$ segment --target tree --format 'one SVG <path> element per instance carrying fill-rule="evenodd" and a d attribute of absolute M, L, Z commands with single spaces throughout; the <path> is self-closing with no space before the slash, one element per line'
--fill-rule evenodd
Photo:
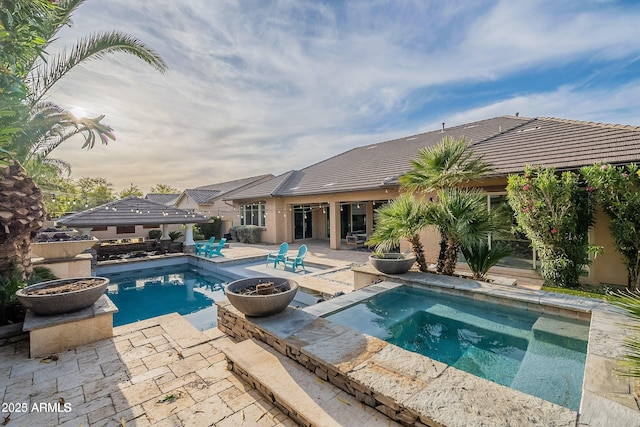
<path fill-rule="evenodd" d="M 151 187 L 150 192 L 150 193 L 157 194 L 175 194 L 179 193 L 179 190 L 171 186 L 166 184 L 158 183 L 155 187 Z"/>
<path fill-rule="evenodd" d="M 0 167 L 0 179 L 4 187 L 21 189 L 0 202 L 0 212 L 8 212 L 0 221 L 0 275 L 12 274 L 13 265 L 22 270 L 22 276 L 27 277 L 32 274 L 30 259 L 30 244 L 40 226 L 45 215 L 41 191 L 21 165 L 20 160 L 44 158 L 51 150 L 44 149 L 45 155 L 34 155 L 35 147 L 47 147 L 50 136 L 58 144 L 71 136 L 76 129 L 86 137 L 84 147 L 90 149 L 98 139 L 105 143 L 111 138 L 110 129 L 100 124 L 101 117 L 85 121 L 86 126 L 52 107 L 41 104 L 51 87 L 76 66 L 91 59 L 98 59 L 107 54 L 122 52 L 134 55 L 161 72 L 167 68 L 163 60 L 154 52 L 138 40 L 128 35 L 117 32 L 92 34 L 82 39 L 73 47 L 45 60 L 46 49 L 63 26 L 71 25 L 71 16 L 76 8 L 82 4 L 84 0 L 60 0 L 56 2 L 33 0 L 5 0 L 0 5 L 0 40 L 3 50 L 0 59 L 3 69 L 1 77 L 10 84 L 3 87 L 2 105 L 0 105 L 0 140 L 4 159 Z M 4 96 L 7 92 L 18 95 Z M 47 111 L 40 116 L 37 111 Z"/>
<path fill-rule="evenodd" d="M 474 190 L 456 187 L 439 190 L 437 194 L 437 201 L 427 204 L 423 222 L 437 226 L 445 238 L 446 242 L 446 248 L 442 273 L 446 275 L 453 275 L 460 251 L 463 246 L 471 247 L 480 241 L 487 241 L 490 233 L 498 231 L 504 228 L 498 217 L 489 211 L 486 204 L 486 195 L 479 190 Z"/>
<path fill-rule="evenodd" d="M 424 148 L 420 151 L 417 157 L 410 162 L 411 168 L 406 174 L 400 177 L 400 183 L 408 190 L 428 193 L 461 185 L 481 178 L 493 170 L 492 166 L 481 157 L 477 157 L 464 138 L 456 139 L 446 136 L 439 145 Z M 447 250 L 451 251 L 455 248 L 447 248 L 446 230 L 440 227 L 440 250 L 437 265 L 437 271 L 442 273 L 445 268 L 445 261 L 447 257 Z"/>
<path fill-rule="evenodd" d="M 609 228 L 615 243 L 616 250 L 622 254 L 628 275 L 628 285 L 636 289 L 640 289 L 640 171 L 637 165 L 617 166 L 597 164 L 582 168 L 581 172 L 586 180 L 588 188 L 596 197 L 610 221 Z"/>
<path fill-rule="evenodd" d="M 523 231 L 531 241 L 541 260 L 540 273 L 547 285 L 565 287 L 579 287 L 579 278 L 585 266 L 590 264 L 589 253 L 597 249 L 589 245 L 588 238 L 589 229 L 594 223 L 594 198 L 585 186 L 580 185 L 578 174 L 567 171 L 558 175 L 553 169 L 525 167 L 524 175 L 509 175 L 507 190 L 509 203 L 513 209 L 519 229 Z"/>
<path fill-rule="evenodd" d="M 377 223 L 374 232 L 366 243 L 369 245 L 375 245 L 377 251 L 384 252 L 388 252 L 399 245 L 401 239 L 407 239 L 411 246 L 420 270 L 427 273 L 428 269 L 424 254 L 424 248 L 420 240 L 419 233 L 428 225 L 425 221 L 426 206 L 423 202 L 414 198 L 411 194 L 403 193 L 392 202 L 381 207 L 376 210 L 378 217 Z"/>
<path fill-rule="evenodd" d="M 118 194 L 118 198 L 122 199 L 128 197 L 132 196 L 139 197 L 143 197 L 144 195 L 141 191 L 138 186 L 131 183 L 129 187 L 123 190 Z"/>
<path fill-rule="evenodd" d="M 88 207 L 95 207 L 116 200 L 112 183 L 103 178 L 98 178 L 84 177 L 79 179 L 77 184 L 80 189 L 80 197 L 87 202 Z"/>

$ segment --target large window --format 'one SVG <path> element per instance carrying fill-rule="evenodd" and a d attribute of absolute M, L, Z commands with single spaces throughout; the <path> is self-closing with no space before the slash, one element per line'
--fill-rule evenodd
<path fill-rule="evenodd" d="M 497 242 L 501 242 L 509 246 L 513 251 L 512 255 L 501 260 L 498 265 L 509 267 L 525 269 L 536 269 L 536 259 L 535 252 L 531 246 L 531 242 L 522 232 L 513 232 L 508 235 L 496 239 L 493 235 L 490 239 L 490 244 Z M 508 203 L 506 194 L 490 194 L 488 197 L 488 206 L 491 211 L 501 210 L 503 214 L 511 217 L 514 229 L 516 225 L 513 211 Z"/>
<path fill-rule="evenodd" d="M 265 204 L 257 203 L 259 204 L 242 205 L 240 209 L 241 225 L 254 225 L 258 226 L 265 227 Z"/>

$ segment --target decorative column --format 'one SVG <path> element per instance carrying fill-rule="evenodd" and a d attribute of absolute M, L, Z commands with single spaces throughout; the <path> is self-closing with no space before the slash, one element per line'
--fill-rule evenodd
<path fill-rule="evenodd" d="M 195 251 L 195 243 L 193 239 L 193 228 L 194 224 L 192 223 L 190 224 L 185 224 L 185 240 L 183 244 L 183 253 L 194 253 Z"/>
<path fill-rule="evenodd" d="M 161 225 L 162 229 L 162 235 L 161 240 L 170 240 L 170 238 L 168 234 L 168 224 L 163 224 Z"/>
<path fill-rule="evenodd" d="M 340 202 L 331 201 L 329 207 L 330 234 L 330 248 L 337 250 L 341 248 L 341 238 L 340 215 Z"/>

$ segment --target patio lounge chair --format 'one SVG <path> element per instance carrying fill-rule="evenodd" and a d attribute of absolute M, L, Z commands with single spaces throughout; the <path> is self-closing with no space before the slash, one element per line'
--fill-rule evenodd
<path fill-rule="evenodd" d="M 212 235 L 207 243 L 196 243 L 195 246 L 195 254 L 198 255 L 205 255 L 207 248 L 209 248 L 214 245 L 215 237 L 213 236 Z"/>
<path fill-rule="evenodd" d="M 205 252 L 205 257 L 209 257 L 210 258 L 214 256 L 214 255 L 224 257 L 224 256 L 221 252 L 221 251 L 224 247 L 226 243 L 227 238 L 223 238 L 216 244 L 214 244 L 207 248 Z"/>
<path fill-rule="evenodd" d="M 304 264 L 304 259 L 307 253 L 307 246 L 304 244 L 299 247 L 297 256 L 295 258 L 285 257 L 284 261 L 285 267 L 290 266 L 293 273 L 297 267 L 301 267 L 306 272 Z"/>
<path fill-rule="evenodd" d="M 277 266 L 277 264 L 281 262 L 284 263 L 287 253 L 289 246 L 287 242 L 283 242 L 280 246 L 279 252 L 277 253 L 271 253 L 267 254 L 266 266 L 267 265 L 268 266 L 270 261 L 273 261 L 274 267 L 275 269 Z"/>

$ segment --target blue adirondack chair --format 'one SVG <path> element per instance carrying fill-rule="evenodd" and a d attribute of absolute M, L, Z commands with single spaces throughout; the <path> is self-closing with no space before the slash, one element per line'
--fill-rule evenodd
<path fill-rule="evenodd" d="M 224 257 L 224 256 L 221 252 L 222 248 L 223 249 L 227 239 L 225 238 L 221 238 L 221 240 L 216 244 L 211 245 L 210 247 L 206 249 L 205 253 L 205 257 L 209 257 L 210 258 L 214 256 L 219 256 Z"/>
<path fill-rule="evenodd" d="M 283 242 L 280 246 L 279 252 L 277 253 L 271 253 L 267 254 L 266 266 L 267 265 L 268 266 L 270 261 L 273 261 L 274 267 L 275 269 L 277 266 L 277 264 L 281 262 L 284 263 L 287 253 L 289 246 L 287 242 Z"/>
<path fill-rule="evenodd" d="M 304 259 L 307 253 L 307 246 L 304 244 L 299 247 L 297 256 L 293 258 L 287 256 L 284 261 L 285 267 L 290 266 L 293 273 L 297 267 L 301 267 L 306 272 L 304 264 Z"/>
<path fill-rule="evenodd" d="M 195 246 L 195 254 L 198 255 L 205 255 L 206 251 L 206 249 L 210 247 L 214 244 L 215 239 L 214 235 L 213 237 L 212 235 L 207 243 L 196 243 Z"/>

